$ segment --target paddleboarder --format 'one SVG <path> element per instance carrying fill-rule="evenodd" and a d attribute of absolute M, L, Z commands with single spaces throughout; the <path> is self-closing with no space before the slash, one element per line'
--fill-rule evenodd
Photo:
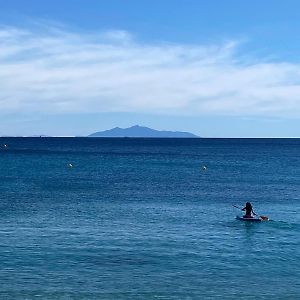
<path fill-rule="evenodd" d="M 246 211 L 245 215 L 242 217 L 247 218 L 253 218 L 252 213 L 255 217 L 256 215 L 256 214 L 253 210 L 252 206 L 250 202 L 247 202 L 245 206 L 242 210 L 242 211 Z"/>

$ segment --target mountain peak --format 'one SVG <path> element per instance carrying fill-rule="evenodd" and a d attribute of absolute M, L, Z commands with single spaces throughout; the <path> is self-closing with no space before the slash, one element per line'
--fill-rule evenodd
<path fill-rule="evenodd" d="M 169 131 L 162 131 L 156 130 L 138 125 L 134 125 L 134 126 L 127 128 L 122 128 L 116 127 L 112 129 L 93 133 L 89 137 L 136 137 L 148 138 L 146 137 L 153 138 L 195 138 L 199 137 L 189 132 Z"/>

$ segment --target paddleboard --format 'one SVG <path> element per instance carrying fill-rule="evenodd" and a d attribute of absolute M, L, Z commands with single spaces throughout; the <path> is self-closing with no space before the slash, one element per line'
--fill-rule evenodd
<path fill-rule="evenodd" d="M 253 222 L 259 222 L 263 220 L 259 218 L 246 218 L 237 216 L 236 219 L 244 221 Z"/>

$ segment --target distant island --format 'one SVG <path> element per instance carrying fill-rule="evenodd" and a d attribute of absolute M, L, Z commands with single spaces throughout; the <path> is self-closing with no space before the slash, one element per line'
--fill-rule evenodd
<path fill-rule="evenodd" d="M 199 138 L 199 137 L 193 134 L 188 132 L 172 131 L 161 131 L 155 130 L 150 128 L 137 125 L 127 128 L 121 128 L 117 127 L 109 130 L 101 131 L 91 134 L 87 137 L 130 137 L 155 138 Z"/>

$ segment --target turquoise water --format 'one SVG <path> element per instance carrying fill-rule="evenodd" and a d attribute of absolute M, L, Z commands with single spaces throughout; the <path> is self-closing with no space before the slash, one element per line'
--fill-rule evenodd
<path fill-rule="evenodd" d="M 299 199 L 300 169 L 300 140 L 294 139 L 93 139 L 86 138 L 2 138 L 0 154 L 0 299 L 268 299 L 300 299 L 300 203 Z M 241 206 L 247 201 L 251 201 L 258 214 L 270 216 L 271 222 L 247 223 L 234 219 L 240 212 L 233 208 L 232 203 Z M 207 171 L 202 170 L 201 165 L 207 165 Z"/>

